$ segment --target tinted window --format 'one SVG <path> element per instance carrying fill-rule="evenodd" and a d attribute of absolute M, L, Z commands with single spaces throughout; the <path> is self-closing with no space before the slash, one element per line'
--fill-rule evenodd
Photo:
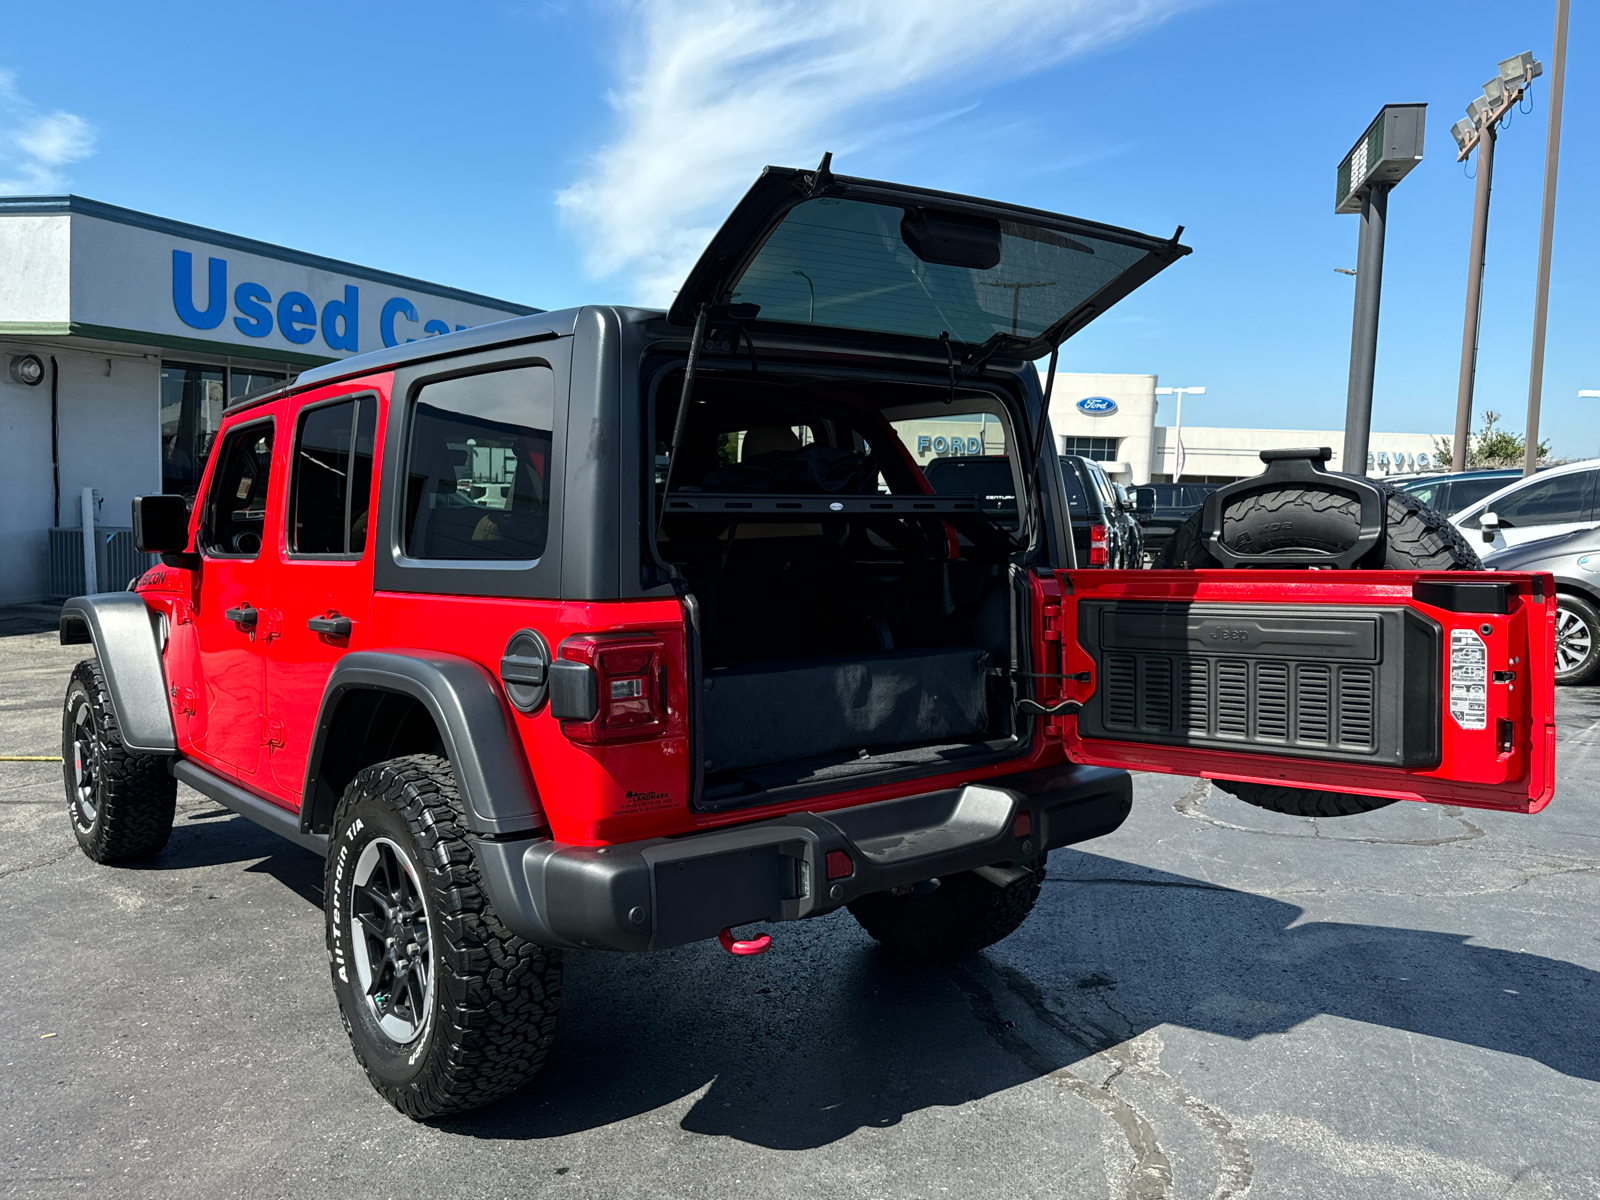
<path fill-rule="evenodd" d="M 979 498 L 981 508 L 996 518 L 997 523 L 1008 528 L 1015 528 L 1018 520 L 1014 479 L 1008 458 L 942 458 L 931 463 L 923 470 L 926 478 L 937 494 L 953 496 L 974 496 Z"/>
<path fill-rule="evenodd" d="M 1115 497 L 1111 489 L 1109 480 L 1099 468 L 1089 464 L 1086 468 L 1095 489 L 1098 494 L 1103 505 L 1108 511 L 1115 507 Z"/>
<path fill-rule="evenodd" d="M 1438 481 L 1415 486 L 1406 487 L 1402 489 L 1422 503 L 1433 507 L 1439 507 L 1447 492 L 1448 485 Z"/>
<path fill-rule="evenodd" d="M 1491 508 L 1498 516 L 1502 525 L 1520 527 L 1584 521 L 1589 519 L 1590 498 L 1595 472 L 1585 471 L 1536 480 L 1494 503 Z"/>
<path fill-rule="evenodd" d="M 426 385 L 420 390 L 412 414 L 407 463 L 404 553 L 418 559 L 489 560 L 533 560 L 544 552 L 548 528 L 548 493 L 554 401 L 554 377 L 549 367 L 531 366 L 473 375 Z"/>
<path fill-rule="evenodd" d="M 1495 476 L 1486 478 L 1457 480 L 1445 486 L 1446 492 L 1443 503 L 1433 505 L 1448 514 L 1459 512 L 1512 483 L 1514 476 Z"/>
<path fill-rule="evenodd" d="M 1068 460 L 1062 460 L 1062 474 L 1067 496 L 1069 512 L 1073 518 L 1087 518 L 1091 510 L 1089 500 L 1078 472 L 1074 464 Z"/>
<path fill-rule="evenodd" d="M 257 423 L 231 431 L 224 442 L 206 500 L 201 529 L 202 548 L 210 555 L 254 558 L 260 551 L 264 529 L 274 429 L 270 423 Z"/>
<path fill-rule="evenodd" d="M 802 202 L 788 212 L 747 267 L 734 288 L 740 302 L 759 304 L 761 319 L 935 337 L 946 331 L 954 340 L 978 345 L 997 333 L 1033 339 L 1147 257 L 1146 249 L 1085 233 L 1067 234 L 1006 219 L 988 223 L 999 254 L 990 268 L 945 265 L 920 258 L 911 248 L 920 236 L 907 208 L 838 198 L 818 198 Z"/>
<path fill-rule="evenodd" d="M 289 549 L 300 554 L 360 554 L 365 548 L 377 403 L 369 397 L 309 409 L 299 417 L 291 487 Z"/>

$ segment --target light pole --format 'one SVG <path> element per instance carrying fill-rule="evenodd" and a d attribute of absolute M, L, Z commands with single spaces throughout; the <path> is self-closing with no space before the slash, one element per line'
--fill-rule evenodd
<path fill-rule="evenodd" d="M 1351 350 L 1342 463 L 1366 463 L 1370 438 L 1388 192 L 1423 158 L 1425 104 L 1391 104 L 1384 107 L 1340 163 L 1336 178 L 1336 213 L 1360 213 L 1361 222 L 1358 244 Z"/>
<path fill-rule="evenodd" d="M 1483 269 L 1495 141 L 1499 123 L 1543 70 L 1529 51 L 1499 63 L 1499 72 L 1483 85 L 1483 95 L 1474 99 L 1467 107 L 1467 115 L 1450 130 L 1459 147 L 1458 161 L 1465 161 L 1475 146 L 1479 151 L 1458 393 L 1458 404 L 1452 450 L 1452 471 L 1465 470 L 1472 406 L 1481 311 Z"/>
<path fill-rule="evenodd" d="M 1542 390 L 1557 174 L 1559 155 L 1569 0 L 1557 0 L 1557 6 L 1547 130 L 1547 142 L 1536 291 L 1523 476 L 1535 473 L 1538 457 L 1538 430 Z"/>
<path fill-rule="evenodd" d="M 1181 413 L 1182 401 L 1185 394 L 1203 395 L 1207 391 L 1203 385 L 1199 387 L 1157 387 L 1154 393 L 1158 395 L 1172 395 L 1176 397 L 1172 482 L 1179 483 L 1186 456 L 1181 442 Z"/>
<path fill-rule="evenodd" d="M 1579 390 L 1577 394 L 1579 398 L 1585 398 L 1600 399 L 1600 390 L 1595 390 L 1586 389 Z"/>

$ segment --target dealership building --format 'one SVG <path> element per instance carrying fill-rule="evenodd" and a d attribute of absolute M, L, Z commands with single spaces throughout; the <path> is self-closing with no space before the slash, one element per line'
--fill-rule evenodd
<path fill-rule="evenodd" d="M 0 563 L 0 604 L 27 602 L 82 589 L 89 567 L 82 549 L 83 514 L 89 510 L 97 546 L 96 581 L 102 590 L 123 587 L 132 549 L 127 532 L 134 495 L 194 492 L 226 400 L 278 385 L 306 368 L 374 349 L 538 311 L 530 307 L 69 196 L 0 198 Z"/>
<path fill-rule="evenodd" d="M 1181 428 L 1181 464 L 1178 432 L 1172 424 L 1155 424 L 1161 400 L 1167 401 L 1166 417 L 1176 416 L 1175 398 L 1157 396 L 1158 379 L 1155 375 L 1057 372 L 1051 394 L 1051 423 L 1062 451 L 1098 460 L 1115 481 L 1130 487 L 1152 482 L 1227 482 L 1261 473 L 1260 450 L 1326 445 L 1334 451 L 1329 469 L 1342 472 L 1343 430 L 1265 429 L 1221 427 L 1203 423 L 1227 403 L 1219 397 L 1186 396 L 1186 419 Z M 1372 432 L 1365 474 L 1378 477 L 1447 468 L 1438 458 L 1434 434 Z"/>

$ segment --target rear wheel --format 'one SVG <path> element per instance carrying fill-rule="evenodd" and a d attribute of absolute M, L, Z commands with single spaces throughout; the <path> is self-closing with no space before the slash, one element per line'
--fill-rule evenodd
<path fill-rule="evenodd" d="M 361 771 L 347 788 L 335 813 L 325 880 L 327 939 L 335 993 L 354 1052 L 375 1089 L 397 1109 L 417 1120 L 476 1108 L 517 1090 L 541 1068 L 553 1036 L 562 975 L 561 952 L 527 942 L 504 927 L 484 896 L 450 763 L 434 755 L 414 755 L 385 762 Z"/>
<path fill-rule="evenodd" d="M 1288 486 L 1240 497 L 1223 513 L 1224 544 L 1237 553 L 1271 555 L 1274 551 L 1310 549 L 1335 552 L 1354 544 L 1359 530 L 1359 505 L 1353 497 L 1308 486 Z M 1374 479 L 1387 504 L 1383 568 L 1418 570 L 1483 570 L 1476 552 L 1447 518 L 1407 493 Z M 1356 815 L 1395 803 L 1394 797 L 1380 797 L 1215 779 L 1216 786 L 1255 806 L 1290 815 L 1313 817 Z M 1197 511 L 1176 531 L 1164 549 L 1159 565 L 1164 568 L 1216 569 L 1223 566 L 1207 552 L 1200 530 L 1203 512 Z"/>
<path fill-rule="evenodd" d="M 1590 601 L 1573 594 L 1560 592 L 1557 597 L 1556 634 L 1556 663 L 1555 682 L 1564 685 L 1581 685 L 1593 683 L 1600 674 L 1600 613 Z"/>
<path fill-rule="evenodd" d="M 1022 875 L 1005 883 L 977 872 L 963 872 L 896 891 L 873 893 L 848 904 L 849 910 L 865 931 L 892 953 L 928 960 L 946 960 L 964 957 L 999 941 L 1015 931 L 1028 916 L 1040 895 L 1047 854 L 1021 866 Z"/>
<path fill-rule="evenodd" d="M 176 781 L 167 769 L 167 757 L 132 752 L 123 744 L 103 674 L 96 660 L 84 660 L 74 668 L 65 699 L 62 728 L 62 755 L 69 819 L 78 844 L 92 861 L 108 864 L 140 860 L 160 853 L 169 839 L 175 816 Z"/>

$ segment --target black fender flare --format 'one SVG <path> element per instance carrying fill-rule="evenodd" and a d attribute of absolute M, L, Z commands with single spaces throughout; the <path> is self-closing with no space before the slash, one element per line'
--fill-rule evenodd
<path fill-rule="evenodd" d="M 126 591 L 74 597 L 63 603 L 58 631 L 61 645 L 92 645 L 108 687 L 112 708 L 125 746 L 132 751 L 149 754 L 172 755 L 178 751 L 162 657 L 161 614 L 150 608 L 140 595 Z"/>
<path fill-rule="evenodd" d="M 492 675 L 482 665 L 463 657 L 433 650 L 352 651 L 337 662 L 326 684 L 309 753 L 301 814 L 302 831 L 308 833 L 329 736 L 343 699 L 355 691 L 384 691 L 412 697 L 428 711 L 442 740 L 466 806 L 465 819 L 474 834 L 491 837 L 537 831 L 547 825 L 532 774 L 509 707 Z"/>

